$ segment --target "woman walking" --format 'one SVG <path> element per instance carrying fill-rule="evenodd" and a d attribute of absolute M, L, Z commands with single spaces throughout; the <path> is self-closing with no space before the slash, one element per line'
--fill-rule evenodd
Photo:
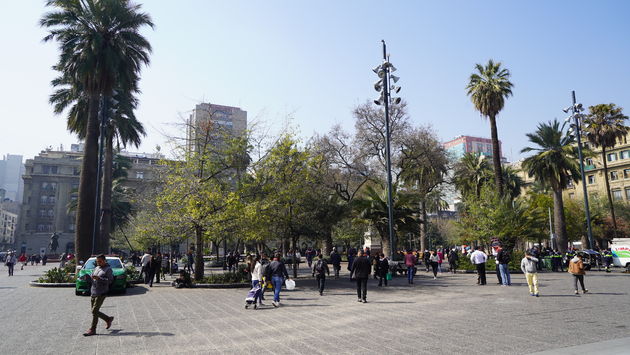
<path fill-rule="evenodd" d="M 435 250 L 431 250 L 430 252 L 429 261 L 430 264 L 434 275 L 434 280 L 437 279 L 437 275 L 439 263 L 439 258 Z"/>
<path fill-rule="evenodd" d="M 438 259 L 438 269 L 439 273 L 442 273 L 442 265 L 444 258 L 444 253 L 441 251 L 443 250 L 438 249 L 437 253 Z"/>
<path fill-rule="evenodd" d="M 382 288 L 383 280 L 386 287 L 388 285 L 387 274 L 389 271 L 389 260 L 387 259 L 383 253 L 380 253 L 377 264 L 376 273 L 377 274 L 379 279 L 379 283 L 378 286 Z"/>
<path fill-rule="evenodd" d="M 572 274 L 574 283 L 575 295 L 579 294 L 578 287 L 578 280 L 584 294 L 588 292 L 588 289 L 585 288 L 584 283 L 585 268 L 582 260 L 582 256 L 583 255 L 579 254 L 572 258 L 569 263 L 568 272 Z"/>
<path fill-rule="evenodd" d="M 260 261 L 260 256 L 256 255 L 250 259 L 250 262 L 248 266 L 251 273 L 251 282 L 252 288 L 255 288 L 257 285 L 261 287 L 261 291 L 257 293 L 254 299 L 254 306 L 257 302 L 259 305 L 263 305 L 261 297 L 262 291 L 262 281 L 263 277 L 262 272 L 262 265 Z"/>

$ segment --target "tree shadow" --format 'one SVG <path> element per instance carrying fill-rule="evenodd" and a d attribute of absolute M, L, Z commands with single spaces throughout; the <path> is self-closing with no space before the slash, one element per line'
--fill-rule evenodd
<path fill-rule="evenodd" d="M 115 329 L 107 333 L 100 334 L 100 335 L 109 336 L 115 336 L 113 335 L 122 336 L 129 336 L 144 337 L 167 336 L 172 336 L 176 335 L 174 333 L 166 332 L 126 332 L 120 329 Z"/>

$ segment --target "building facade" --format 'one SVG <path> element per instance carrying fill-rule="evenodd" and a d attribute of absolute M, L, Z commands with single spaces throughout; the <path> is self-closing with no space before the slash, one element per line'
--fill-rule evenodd
<path fill-rule="evenodd" d="M 77 200 L 83 151 L 79 145 L 72 145 L 71 151 L 61 151 L 45 150 L 35 157 L 26 161 L 25 165 L 23 203 L 21 208 L 15 243 L 15 247 L 18 251 L 30 254 L 45 252 L 52 234 L 55 233 L 59 236 L 57 253 L 74 250 L 74 241 L 76 213 L 69 207 Z M 160 155 L 122 152 L 121 154 L 131 159 L 131 168 L 127 171 L 128 177 L 125 185 L 135 189 L 141 188 L 147 182 L 153 181 L 156 168 L 162 158 Z"/>
<path fill-rule="evenodd" d="M 6 201 L 0 201 L 0 250 L 4 250 L 13 249 L 18 222 L 18 214 L 20 208 L 18 202 Z"/>
<path fill-rule="evenodd" d="M 201 138 L 207 135 L 205 132 L 213 132 L 213 142 L 216 144 L 222 140 L 222 134 L 229 134 L 235 136 L 241 136 L 245 134 L 247 127 L 247 112 L 237 107 L 218 105 L 206 103 L 196 105 L 189 118 L 187 124 L 187 133 L 188 147 L 189 151 L 197 150 L 197 146 Z"/>
<path fill-rule="evenodd" d="M 20 155 L 16 155 L 6 154 L 0 162 L 0 189 L 4 190 L 4 198 L 8 198 L 12 201 L 21 202 L 23 191 L 23 185 L 22 176 L 24 172 L 23 157 Z"/>

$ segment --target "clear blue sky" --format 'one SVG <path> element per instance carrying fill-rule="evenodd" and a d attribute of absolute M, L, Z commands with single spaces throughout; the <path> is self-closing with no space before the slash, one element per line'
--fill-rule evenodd
<path fill-rule="evenodd" d="M 247 111 L 250 121 L 258 119 L 279 130 L 289 114 L 305 139 L 315 132 L 325 133 L 336 122 L 351 130 L 355 121 L 350 114 L 353 107 L 377 96 L 371 85 L 377 79 L 370 69 L 381 62 L 381 39 L 385 39 L 403 89 L 400 94 L 408 101 L 412 123 L 433 125 L 443 141 L 463 134 L 489 137 L 489 126 L 474 109 L 464 89 L 475 63 L 484 63 L 490 58 L 500 61 L 512 72 L 513 92 L 498 120 L 499 138 L 503 141 L 504 153 L 511 160 L 519 159 L 519 150 L 528 144 L 524 134 L 534 130 L 538 122 L 565 117 L 561 109 L 570 104 L 570 90 L 576 90 L 579 101 L 586 105 L 613 102 L 630 111 L 629 85 L 630 81 L 630 2 L 623 1 L 312 1 L 141 1 L 156 23 L 155 31 L 144 31 L 154 48 L 151 65 L 143 70 L 141 104 L 137 114 L 150 133 L 139 150 L 149 152 L 165 140 L 160 132 L 174 132 L 174 124 L 200 101 L 237 106 Z M 48 82 L 56 75 L 50 68 L 57 60 L 57 46 L 40 42 L 45 32 L 36 25 L 45 9 L 41 0 L 0 1 L 2 43 L 0 99 L 0 154 L 23 154 L 28 159 L 47 146 L 69 145 L 77 140 L 66 132 L 64 117 L 54 116 L 47 100 L 52 90 Z"/>

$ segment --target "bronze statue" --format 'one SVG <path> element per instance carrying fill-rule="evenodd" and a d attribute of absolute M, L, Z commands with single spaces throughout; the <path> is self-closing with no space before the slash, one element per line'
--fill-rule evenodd
<path fill-rule="evenodd" d="M 51 253 L 55 253 L 58 247 L 58 241 L 59 237 L 55 231 L 51 236 L 49 246 L 48 246 Z"/>

